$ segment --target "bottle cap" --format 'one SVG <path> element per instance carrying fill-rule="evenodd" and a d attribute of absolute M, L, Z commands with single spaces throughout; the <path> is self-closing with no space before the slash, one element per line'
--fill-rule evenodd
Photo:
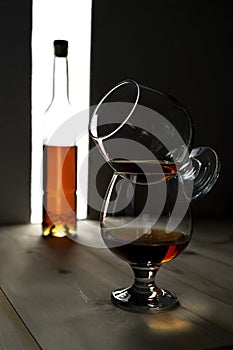
<path fill-rule="evenodd" d="M 68 53 L 68 41 L 64 40 L 54 40 L 54 53 L 56 57 L 66 57 Z"/>

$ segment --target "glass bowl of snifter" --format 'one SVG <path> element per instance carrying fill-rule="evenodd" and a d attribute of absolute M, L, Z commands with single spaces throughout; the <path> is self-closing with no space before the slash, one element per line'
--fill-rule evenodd
<path fill-rule="evenodd" d="M 192 218 L 189 206 L 192 201 L 200 198 L 208 193 L 215 183 L 219 175 L 220 163 L 216 152 L 208 147 L 193 148 L 193 131 L 191 119 L 186 109 L 182 106 L 171 96 L 139 84 L 132 80 L 126 80 L 117 84 L 105 95 L 94 109 L 90 119 L 89 128 L 90 135 L 102 155 L 114 171 L 104 199 L 100 217 L 100 223 L 102 238 L 107 248 L 130 265 L 134 273 L 134 283 L 129 287 L 113 291 L 111 297 L 113 303 L 122 308 L 138 312 L 155 312 L 172 308 L 178 304 L 177 298 L 174 293 L 158 287 L 155 282 L 155 276 L 161 265 L 173 259 L 185 249 L 192 237 Z"/>

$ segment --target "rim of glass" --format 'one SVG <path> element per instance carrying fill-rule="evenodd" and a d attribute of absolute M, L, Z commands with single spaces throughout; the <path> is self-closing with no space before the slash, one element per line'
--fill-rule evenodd
<path fill-rule="evenodd" d="M 109 91 L 104 96 L 100 101 L 94 110 L 94 111 L 91 116 L 89 123 L 89 132 L 91 136 L 94 140 L 104 140 L 110 137 L 119 131 L 122 127 L 129 119 L 137 106 L 139 100 L 140 94 L 140 88 L 139 84 L 135 81 L 130 79 L 128 79 L 119 83 L 115 86 Z M 118 89 L 125 84 L 129 84 L 134 85 L 135 88 L 136 86 L 136 97 L 132 108 L 129 113 L 124 120 L 115 130 L 110 133 L 106 135 L 101 137 L 93 135 L 91 125 L 94 117 L 97 113 L 98 110 L 103 103 L 114 91 Z"/>
<path fill-rule="evenodd" d="M 163 92 L 155 90 L 149 87 L 139 84 L 135 80 L 131 79 L 126 79 L 121 81 L 105 94 L 95 108 L 93 113 L 92 113 L 90 118 L 88 127 L 89 129 L 89 133 L 93 140 L 101 142 L 109 138 L 119 131 L 127 122 L 130 118 L 134 112 L 138 104 L 141 92 L 140 91 L 142 87 L 148 90 L 154 91 L 159 94 L 167 97 L 169 101 L 181 110 L 182 110 L 189 124 L 189 133 L 187 137 L 187 143 L 184 142 L 189 149 L 193 140 L 193 135 L 192 120 L 189 113 L 185 107 L 183 106 L 172 96 Z M 121 124 L 114 130 L 110 133 L 103 136 L 95 136 L 92 132 L 92 126 L 91 125 L 93 121 L 94 116 L 96 115 L 98 110 L 105 100 L 114 92 L 118 89 L 125 84 L 130 84 L 136 87 L 136 97 L 132 108 L 129 113 Z M 95 126 L 93 129 L 97 129 Z"/>

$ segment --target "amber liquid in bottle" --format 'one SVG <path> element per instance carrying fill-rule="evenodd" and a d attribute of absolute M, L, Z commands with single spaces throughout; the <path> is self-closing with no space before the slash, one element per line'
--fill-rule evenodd
<path fill-rule="evenodd" d="M 43 163 L 43 224 L 42 222 L 44 236 L 48 236 L 63 237 L 67 235 L 72 235 L 76 233 L 76 182 L 77 174 L 76 176 L 77 162 L 77 147 L 75 146 L 70 147 L 62 146 L 44 146 Z"/>

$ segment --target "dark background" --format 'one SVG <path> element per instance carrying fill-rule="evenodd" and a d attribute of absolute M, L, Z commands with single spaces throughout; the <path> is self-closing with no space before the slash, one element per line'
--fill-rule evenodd
<path fill-rule="evenodd" d="M 187 107 L 195 124 L 195 145 L 207 145 L 214 148 L 220 156 L 222 164 L 221 176 L 213 191 L 201 200 L 191 205 L 196 216 L 231 216 L 232 137 L 231 132 L 232 118 L 233 44 L 232 46 L 233 20 L 231 1 L 201 0 L 149 0 L 145 1 L 133 0 L 93 0 L 93 9 L 91 85 L 91 104 L 96 104 L 103 95 L 115 84 L 125 78 L 132 78 L 140 83 L 171 94 Z M 0 223 L 13 223 L 28 222 L 30 218 L 30 207 L 31 99 L 31 0 L 0 0 L 0 104 L 1 108 L 0 147 L 1 170 L 0 175 Z M 105 168 L 105 176 L 98 177 L 100 192 L 104 193 L 110 174 Z M 90 190 L 95 184 L 92 170 L 97 160 L 97 155 L 90 159 Z M 97 213 L 90 209 L 90 216 L 95 217 Z M 90 198 L 94 192 L 89 191 Z"/>
<path fill-rule="evenodd" d="M 105 93 L 118 82 L 127 78 L 131 78 L 142 84 L 167 93 L 178 99 L 190 112 L 194 125 L 195 131 L 194 146 L 208 146 L 214 148 L 220 157 L 222 166 L 220 177 L 212 192 L 202 199 L 192 203 L 193 212 L 196 216 L 213 217 L 231 216 L 231 203 L 232 189 L 231 185 L 232 167 L 232 133 L 231 129 L 233 113 L 232 95 L 233 67 L 233 16 L 230 1 L 199 0 L 151 0 L 143 1 L 135 0 L 119 1 L 95 0 L 93 4 L 93 22 L 91 103 L 96 104 Z M 108 182 L 109 172 L 105 168 L 104 175 L 98 177 L 99 193 L 104 194 Z M 96 154 L 91 160 L 91 167 L 98 162 Z M 90 209 L 90 215 L 94 217 L 97 213 Z M 91 186 L 96 180 L 90 176 Z"/>
<path fill-rule="evenodd" d="M 31 5 L 31 0 L 25 0 L 21 1 L 13 0 L 1 0 L 0 3 L 0 163 L 0 223 L 17 223 L 28 222 L 30 219 L 30 167 L 31 145 Z"/>

